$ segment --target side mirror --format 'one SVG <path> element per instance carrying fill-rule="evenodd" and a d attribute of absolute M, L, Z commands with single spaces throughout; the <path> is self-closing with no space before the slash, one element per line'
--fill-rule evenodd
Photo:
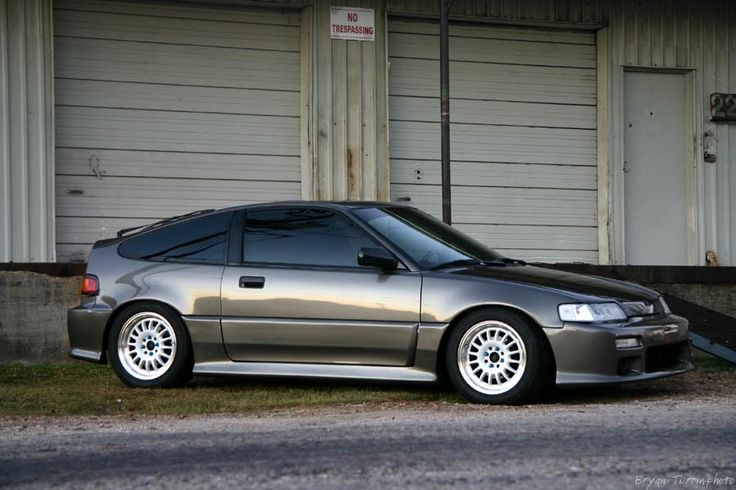
<path fill-rule="evenodd" d="M 378 247 L 363 247 L 358 251 L 357 261 L 359 265 L 366 266 L 378 267 L 384 270 L 395 270 L 398 266 L 398 261 L 389 251 L 384 248 Z"/>

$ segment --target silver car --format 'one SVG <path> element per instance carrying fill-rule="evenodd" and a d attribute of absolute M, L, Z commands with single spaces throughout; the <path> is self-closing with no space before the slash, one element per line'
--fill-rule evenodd
<path fill-rule="evenodd" d="M 663 299 L 654 291 L 629 283 L 538 268 L 504 256 L 413 207 L 381 203 L 282 202 L 203 211 L 165 220 L 142 228 L 122 231 L 117 238 L 96 242 L 90 256 L 79 305 L 68 312 L 68 328 L 72 357 L 111 365 L 124 384 L 136 387 L 166 387 L 184 384 L 193 375 L 249 375 L 433 382 L 445 376 L 467 400 L 483 403 L 524 403 L 551 385 L 583 385 L 642 381 L 690 371 L 688 321 L 671 313 Z"/>

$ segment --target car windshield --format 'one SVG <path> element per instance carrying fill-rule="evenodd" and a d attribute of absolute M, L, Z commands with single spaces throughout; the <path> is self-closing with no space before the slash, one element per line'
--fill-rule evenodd
<path fill-rule="evenodd" d="M 431 269 L 453 264 L 489 262 L 502 260 L 503 256 L 470 237 L 427 214 L 414 208 L 406 207 L 391 207 L 387 208 L 360 208 L 352 211 L 359 219 L 409 256 L 423 269 Z"/>

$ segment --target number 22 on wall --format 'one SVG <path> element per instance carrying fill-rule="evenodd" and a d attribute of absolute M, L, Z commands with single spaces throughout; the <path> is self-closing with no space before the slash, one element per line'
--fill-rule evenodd
<path fill-rule="evenodd" d="M 711 120 L 715 121 L 736 122 L 736 94 L 713 93 L 710 97 L 711 115 Z"/>

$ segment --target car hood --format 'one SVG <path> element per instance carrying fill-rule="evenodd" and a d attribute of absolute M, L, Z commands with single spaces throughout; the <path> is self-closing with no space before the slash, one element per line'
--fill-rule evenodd
<path fill-rule="evenodd" d="M 505 267 L 493 266 L 473 266 L 447 270 L 447 273 L 519 283 L 565 291 L 587 296 L 595 296 L 608 299 L 609 298 L 621 301 L 655 301 L 659 295 L 655 291 L 633 284 L 616 280 L 526 265 L 509 265 Z"/>

